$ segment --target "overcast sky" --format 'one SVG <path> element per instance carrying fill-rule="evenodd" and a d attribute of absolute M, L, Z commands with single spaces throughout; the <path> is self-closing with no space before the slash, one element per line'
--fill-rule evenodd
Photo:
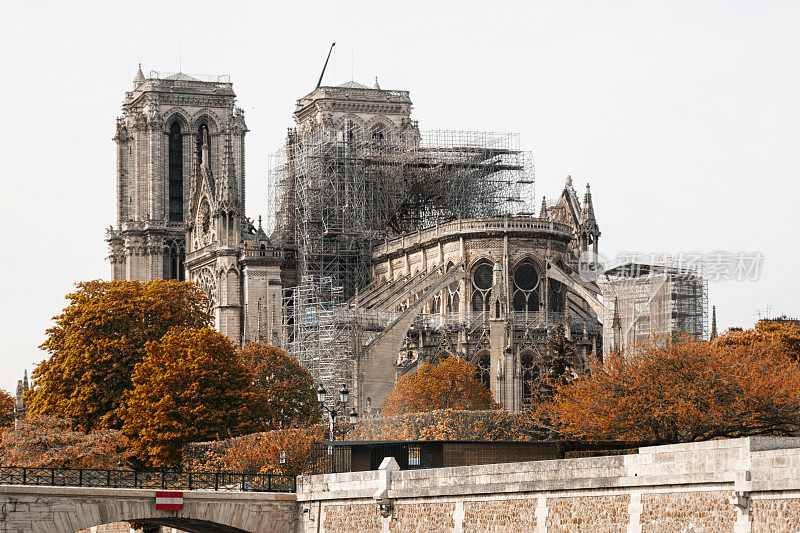
<path fill-rule="evenodd" d="M 709 303 L 717 305 L 720 328 L 753 325 L 758 313 L 800 315 L 800 291 L 797 280 L 800 171 L 800 2 L 554 1 L 484 2 L 261 2 L 161 2 L 15 2 L 4 5 L 0 25 L 1 178 L 0 222 L 3 232 L 0 386 L 12 391 L 24 368 L 30 369 L 46 355 L 36 347 L 76 281 L 109 277 L 104 230 L 115 221 L 115 122 L 139 61 L 147 74 L 151 70 L 230 75 L 251 132 L 247 135 L 247 204 L 251 218 L 265 213 L 267 157 L 281 146 L 296 100 L 314 87 L 331 41 L 338 42 L 325 84 L 355 80 L 370 84 L 377 75 L 384 89 L 410 89 L 420 129 L 463 129 L 519 132 L 523 145 L 534 152 L 537 197 L 557 195 L 570 173 L 582 198 L 584 184 L 591 181 L 603 255 L 612 256 L 624 250 L 664 253 L 727 251 L 764 254 L 758 281 L 711 282 Z"/>

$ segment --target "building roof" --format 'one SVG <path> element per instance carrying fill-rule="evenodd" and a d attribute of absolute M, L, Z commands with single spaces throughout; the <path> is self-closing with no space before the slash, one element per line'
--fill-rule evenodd
<path fill-rule="evenodd" d="M 369 87 L 363 84 L 351 80 L 351 81 L 338 85 L 338 87 L 345 88 L 367 89 L 369 89 Z"/>

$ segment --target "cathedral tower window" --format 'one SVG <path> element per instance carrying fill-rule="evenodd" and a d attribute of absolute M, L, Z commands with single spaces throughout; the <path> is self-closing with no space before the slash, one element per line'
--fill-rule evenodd
<path fill-rule="evenodd" d="M 180 281 L 184 281 L 184 248 L 174 241 L 171 241 L 169 245 L 166 256 L 167 256 L 166 270 L 168 270 L 165 274 L 166 279 L 171 279 Z"/>
<path fill-rule="evenodd" d="M 183 143 L 180 125 L 174 121 L 170 128 L 168 143 L 168 167 L 169 221 L 174 222 L 183 222 Z"/>
<path fill-rule="evenodd" d="M 346 118 L 342 124 L 341 129 L 341 140 L 345 142 L 350 142 L 355 140 L 356 134 L 356 125 L 350 118 Z"/>
<path fill-rule="evenodd" d="M 374 124 L 371 129 L 371 137 L 372 141 L 376 142 L 380 142 L 384 141 L 386 136 L 385 133 L 385 128 L 383 124 Z"/>

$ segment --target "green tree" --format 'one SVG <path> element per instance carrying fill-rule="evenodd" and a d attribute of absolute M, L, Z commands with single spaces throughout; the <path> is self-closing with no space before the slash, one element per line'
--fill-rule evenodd
<path fill-rule="evenodd" d="M 131 378 L 135 365 L 144 359 L 146 343 L 159 340 L 171 328 L 200 328 L 209 324 L 211 317 L 205 311 L 208 299 L 194 284 L 174 281 L 158 280 L 146 283 L 121 281 L 108 282 L 94 281 L 79 283 L 75 292 L 67 295 L 70 304 L 55 318 L 55 325 L 47 330 L 47 338 L 41 346 L 51 356 L 39 364 L 33 373 L 33 386 L 26 397 L 29 414 L 51 415 L 71 418 L 78 429 L 89 430 L 121 427 L 122 401 L 132 388 Z"/>
<path fill-rule="evenodd" d="M 251 408 L 254 430 L 266 430 L 288 428 L 295 426 L 308 426 L 320 421 L 322 413 L 316 397 L 315 384 L 310 372 L 293 357 L 274 346 L 258 343 L 249 343 L 238 352 L 240 360 L 249 373 L 252 385 L 251 398 Z"/>
<path fill-rule="evenodd" d="M 250 385 L 248 372 L 237 359 L 236 348 L 228 338 L 210 328 L 171 331 L 158 342 L 147 343 L 147 357 L 136 366 L 133 377 L 133 390 L 129 395 L 124 415 L 123 431 L 131 440 L 140 460 L 152 466 L 161 467 L 179 463 L 181 447 L 187 443 L 232 437 L 242 433 L 249 414 L 248 394 Z"/>
<path fill-rule="evenodd" d="M 575 342 L 567 337 L 564 325 L 560 324 L 547 335 L 544 353 L 539 363 L 539 372 L 538 376 L 532 385 L 534 392 L 540 401 L 552 397 L 553 389 L 557 385 L 566 383 L 583 371 L 582 364 L 578 357 Z"/>
<path fill-rule="evenodd" d="M 406 374 L 397 381 L 393 390 L 383 401 L 382 416 L 391 416 L 406 413 L 428 411 L 443 409 L 474 410 L 495 409 L 499 407 L 486 385 L 475 377 L 475 368 L 467 361 L 453 355 L 441 361 L 437 366 L 426 363 L 414 374 Z"/>

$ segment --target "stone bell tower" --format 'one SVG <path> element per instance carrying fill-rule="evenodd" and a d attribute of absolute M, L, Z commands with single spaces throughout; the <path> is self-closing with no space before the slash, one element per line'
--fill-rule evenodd
<path fill-rule="evenodd" d="M 235 94 L 228 77 L 202 78 L 179 73 L 160 73 L 152 71 L 146 78 L 140 66 L 134 78 L 132 91 L 126 92 L 114 139 L 117 145 L 117 226 L 108 230 L 106 239 L 110 246 L 111 275 L 113 280 L 185 279 L 186 236 L 192 177 L 200 172 L 201 164 L 207 166 L 209 176 L 222 176 L 223 163 L 237 193 L 240 212 L 244 213 L 244 136 L 247 130 L 241 110 L 235 107 Z M 204 160 L 203 149 L 208 154 Z"/>

